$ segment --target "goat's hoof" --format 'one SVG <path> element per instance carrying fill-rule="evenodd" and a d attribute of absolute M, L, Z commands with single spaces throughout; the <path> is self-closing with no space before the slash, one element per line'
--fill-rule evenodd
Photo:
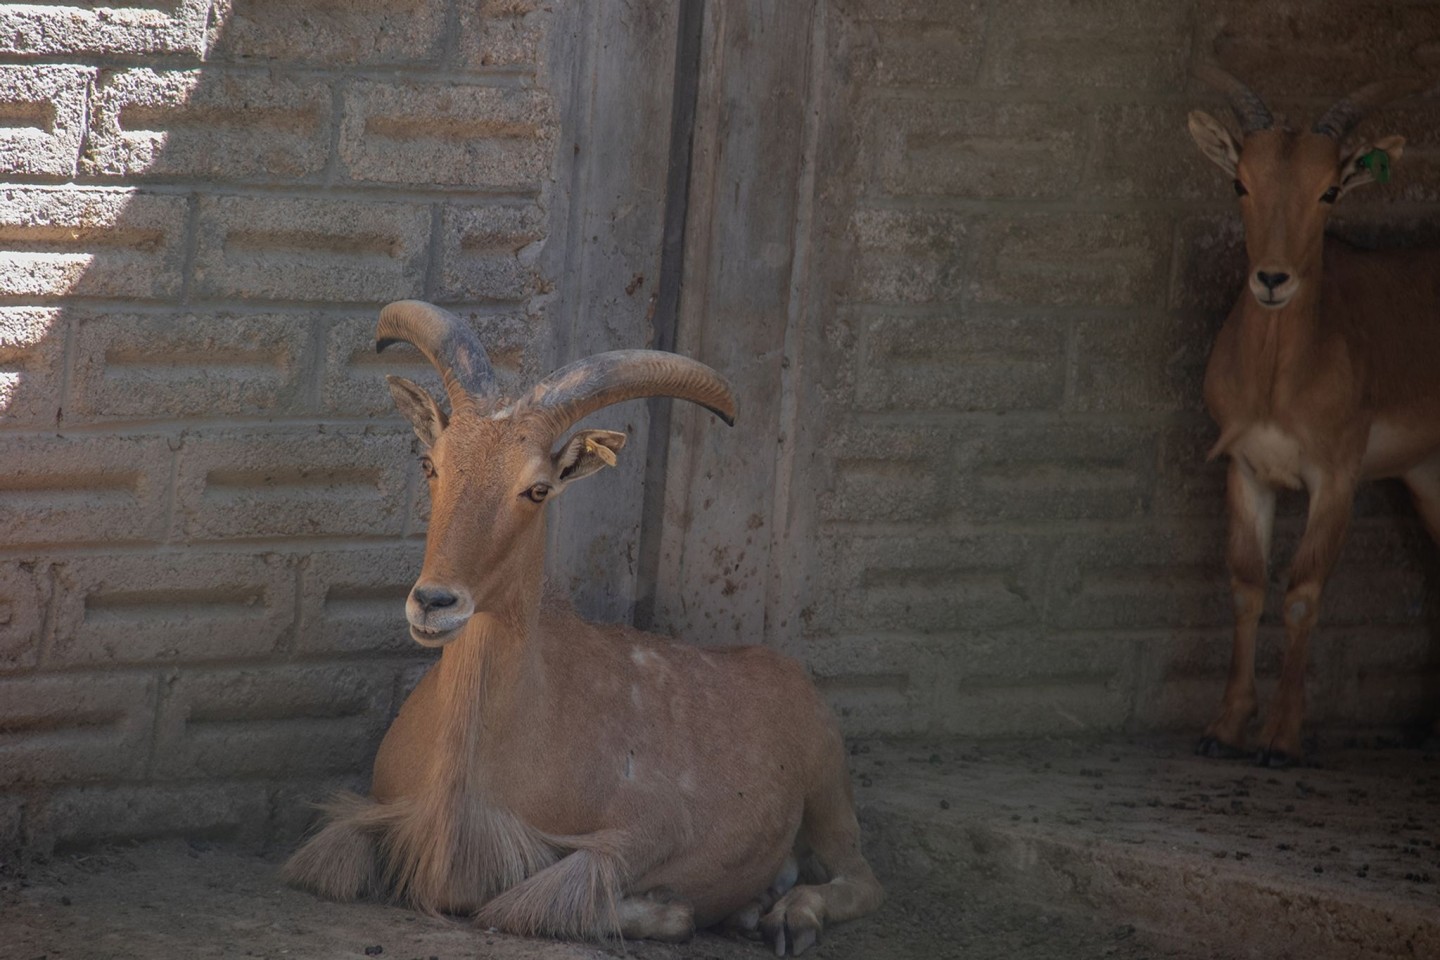
<path fill-rule="evenodd" d="M 1195 748 L 1195 754 L 1214 759 L 1235 759 L 1243 756 L 1247 753 L 1240 748 L 1231 745 L 1212 735 L 1206 735 L 1199 740 Z"/>
<path fill-rule="evenodd" d="M 1279 748 L 1266 748 L 1260 750 L 1256 756 L 1256 761 L 1259 766 L 1278 769 L 1289 767 L 1297 763 L 1298 757 L 1290 752 Z"/>
<path fill-rule="evenodd" d="M 818 942 L 821 929 L 820 912 L 823 908 L 823 901 L 813 887 L 798 886 L 788 892 L 760 922 L 761 930 L 765 940 L 772 945 L 777 956 L 798 956 Z"/>

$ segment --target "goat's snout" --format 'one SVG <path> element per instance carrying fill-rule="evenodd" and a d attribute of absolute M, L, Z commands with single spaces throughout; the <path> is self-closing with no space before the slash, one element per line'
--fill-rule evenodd
<path fill-rule="evenodd" d="M 423 612 L 427 613 L 455 606 L 458 600 L 455 594 L 441 587 L 422 587 L 417 585 L 412 591 L 412 595 L 416 603 Z"/>
<path fill-rule="evenodd" d="M 473 599 L 462 589 L 457 591 L 444 585 L 420 582 L 413 587 L 407 599 L 406 612 L 412 638 L 424 646 L 441 646 L 455 637 L 474 612 Z"/>
<path fill-rule="evenodd" d="M 1299 282 L 1293 273 L 1277 267 L 1258 268 L 1252 273 L 1249 285 L 1252 293 L 1259 303 L 1270 308 L 1278 308 L 1289 302 L 1299 288 Z"/>

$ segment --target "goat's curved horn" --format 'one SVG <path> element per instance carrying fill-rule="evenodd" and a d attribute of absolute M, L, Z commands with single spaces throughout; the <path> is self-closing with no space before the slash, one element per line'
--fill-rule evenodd
<path fill-rule="evenodd" d="M 677 354 L 653 350 L 621 350 L 598 354 L 572 363 L 554 372 L 539 383 L 517 404 L 516 415 L 531 414 L 542 418 L 552 435 L 557 435 L 590 413 L 607 406 L 634 398 L 663 396 L 687 400 L 705 407 L 732 426 L 736 413 L 736 402 L 728 382 L 709 366 Z"/>
<path fill-rule="evenodd" d="M 423 301 L 407 300 L 390 303 L 381 310 L 376 337 L 376 352 L 380 352 L 396 342 L 405 341 L 417 347 L 440 373 L 452 411 L 472 397 L 489 397 L 496 393 L 495 377 L 485 350 L 471 329 L 454 314 Z"/>
<path fill-rule="evenodd" d="M 1344 97 L 1328 109 L 1312 126 L 1312 131 L 1329 137 L 1338 142 L 1351 132 L 1368 112 L 1391 101 L 1403 98 L 1424 88 L 1428 82 L 1424 78 L 1412 77 L 1373 82 Z"/>
<path fill-rule="evenodd" d="M 1230 106 L 1241 126 L 1242 134 L 1247 134 L 1260 130 L 1270 129 L 1275 123 L 1273 115 L 1262 99 L 1238 79 L 1214 65 L 1206 63 L 1196 67 L 1194 72 L 1197 77 L 1226 96 Z"/>

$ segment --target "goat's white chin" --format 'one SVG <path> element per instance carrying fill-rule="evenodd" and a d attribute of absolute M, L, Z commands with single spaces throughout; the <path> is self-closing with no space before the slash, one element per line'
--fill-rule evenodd
<path fill-rule="evenodd" d="M 413 640 L 423 646 L 432 648 L 444 646 L 459 636 L 463 629 L 464 623 L 447 628 L 437 628 L 421 627 L 410 623 L 410 634 Z"/>

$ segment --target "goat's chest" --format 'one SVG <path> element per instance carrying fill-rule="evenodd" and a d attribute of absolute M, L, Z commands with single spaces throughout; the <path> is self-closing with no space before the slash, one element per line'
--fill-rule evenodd
<path fill-rule="evenodd" d="M 1309 465 L 1301 440 L 1272 421 L 1252 425 L 1237 437 L 1229 451 L 1232 457 L 1244 463 L 1262 484 L 1271 487 L 1281 487 L 1298 490 L 1304 486 L 1304 478 Z"/>

